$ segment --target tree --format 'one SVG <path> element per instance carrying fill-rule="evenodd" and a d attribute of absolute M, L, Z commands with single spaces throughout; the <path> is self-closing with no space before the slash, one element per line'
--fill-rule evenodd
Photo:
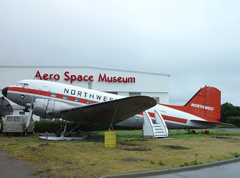
<path fill-rule="evenodd" d="M 232 116 L 236 116 L 240 117 L 240 107 L 237 106 L 237 107 L 234 106 L 230 103 L 227 102 L 221 105 L 221 117 L 220 121 L 222 122 L 226 122 L 227 118 L 227 117 Z"/>

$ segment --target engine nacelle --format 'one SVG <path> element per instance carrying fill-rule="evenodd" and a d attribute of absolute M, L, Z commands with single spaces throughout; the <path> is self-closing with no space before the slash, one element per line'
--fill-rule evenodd
<path fill-rule="evenodd" d="M 71 107 L 70 105 L 65 103 L 51 100 L 38 98 L 34 101 L 33 114 L 40 116 L 44 118 L 48 118 L 50 119 L 55 118 L 59 118 L 61 117 L 60 110 L 62 110 L 67 109 Z"/>

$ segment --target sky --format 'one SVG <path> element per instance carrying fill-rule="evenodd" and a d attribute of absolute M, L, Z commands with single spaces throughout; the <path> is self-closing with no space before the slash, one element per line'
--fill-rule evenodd
<path fill-rule="evenodd" d="M 170 75 L 169 91 L 169 104 L 183 105 L 202 87 L 206 85 L 218 88 L 222 93 L 221 103 L 229 102 L 236 106 L 240 106 L 240 13 L 240 0 L 234 0 L 117 0 L 17 0 L 0 0 L 0 56 L 1 66 L 85 66 L 165 74 Z M 161 85 L 156 80 L 156 85 Z"/>

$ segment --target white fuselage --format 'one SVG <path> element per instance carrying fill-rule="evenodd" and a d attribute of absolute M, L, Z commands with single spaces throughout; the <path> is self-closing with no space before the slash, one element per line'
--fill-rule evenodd
<path fill-rule="evenodd" d="M 40 98 L 57 101 L 63 103 L 67 104 L 66 106 L 70 108 L 72 107 L 81 106 L 114 100 L 116 99 L 125 98 L 121 96 L 108 93 L 69 85 L 53 82 L 44 81 L 38 80 L 23 80 L 19 81 L 17 85 L 8 87 L 8 98 L 12 101 L 16 103 L 25 107 L 27 104 L 32 102 L 35 98 Z M 190 121 L 188 119 L 205 120 L 189 113 L 158 104 L 157 105 L 147 110 L 152 118 L 153 122 L 155 121 L 153 114 L 156 109 L 160 113 L 165 121 L 167 125 L 168 129 L 176 129 L 199 128 L 207 128 L 208 126 L 204 124 L 198 124 Z M 122 126 L 126 126 L 133 127 L 142 128 L 143 122 L 143 117 L 142 113 L 140 113 L 124 121 L 118 123 L 117 125 Z"/>

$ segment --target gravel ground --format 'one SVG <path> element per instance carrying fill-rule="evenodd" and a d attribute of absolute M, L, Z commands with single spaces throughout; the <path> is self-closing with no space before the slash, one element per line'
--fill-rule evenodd
<path fill-rule="evenodd" d="M 37 169 L 32 167 L 32 166 L 27 165 L 25 161 L 18 160 L 14 159 L 8 157 L 8 153 L 5 151 L 1 151 L 0 149 L 0 177 L 3 178 L 39 178 L 39 176 L 33 176 L 32 173 L 34 173 Z"/>

